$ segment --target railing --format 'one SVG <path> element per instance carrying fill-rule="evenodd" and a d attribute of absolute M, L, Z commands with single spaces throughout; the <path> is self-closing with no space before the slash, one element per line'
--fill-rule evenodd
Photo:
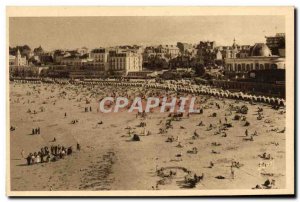
<path fill-rule="evenodd" d="M 242 100 L 246 101 L 255 102 L 260 102 L 268 104 L 281 106 L 285 106 L 286 103 L 284 99 L 280 98 L 261 96 L 257 96 L 240 92 L 231 92 L 228 90 L 223 90 L 219 88 L 215 88 L 211 86 L 205 85 L 194 85 L 184 86 L 180 83 L 175 84 L 165 83 L 153 83 L 141 82 L 121 81 L 117 80 L 111 81 L 107 80 L 89 81 L 71 80 L 53 79 L 41 79 L 37 80 L 21 79 L 17 79 L 13 82 L 20 83 L 48 83 L 68 85 L 68 84 L 77 85 L 89 85 L 112 86 L 119 86 L 140 87 L 146 89 L 160 89 L 164 90 L 171 91 L 186 93 L 198 95 L 205 95 L 218 97 L 222 98 Z"/>

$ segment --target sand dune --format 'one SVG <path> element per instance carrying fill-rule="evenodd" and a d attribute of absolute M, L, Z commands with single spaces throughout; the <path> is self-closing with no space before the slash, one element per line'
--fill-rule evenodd
<path fill-rule="evenodd" d="M 162 90 L 146 90 L 138 88 L 90 86 L 85 85 L 31 84 L 22 84 L 10 83 L 10 125 L 17 129 L 10 132 L 11 189 L 25 191 L 36 190 L 110 190 L 191 189 L 250 189 L 263 183 L 268 179 L 274 179 L 276 183 L 272 188 L 282 188 L 286 187 L 285 172 L 285 109 L 274 110 L 268 105 L 259 104 L 251 105 L 247 102 L 224 99 L 207 96 L 197 96 L 197 100 L 202 100 L 203 114 L 184 115 L 179 121 L 168 117 L 169 113 L 159 113 L 157 109 L 152 113 L 148 113 L 146 118 L 136 117 L 136 113 L 121 112 L 104 114 L 97 111 L 99 100 L 113 92 L 121 95 L 126 93 L 133 97 L 140 94 L 160 93 L 165 94 Z M 73 146 L 74 150 L 73 154 L 55 162 L 43 163 L 27 166 L 26 161 L 21 155 L 22 149 L 26 155 L 45 146 L 52 146 L 54 137 L 58 145 Z M 233 120 L 236 112 L 232 111 L 230 116 L 230 105 L 235 106 L 247 105 L 249 109 L 245 116 L 250 125 L 245 127 L 245 121 Z M 194 174 L 198 176 L 205 176 L 193 187 L 185 187 L 184 180 Z M 257 120 L 257 107 L 263 108 L 263 120 Z M 40 126 L 41 133 L 37 135 L 31 135 L 32 129 Z M 133 134 L 139 134 L 140 141 L 131 141 Z M 272 157 L 268 160 L 260 157 L 265 152 Z M 240 167 L 231 167 L 233 161 L 239 162 Z M 224 127 L 225 117 L 232 127 Z M 80 151 L 75 150 L 77 142 L 82 146 Z M 251 142 L 250 137 L 256 130 L 257 134 Z M 142 122 L 146 122 L 145 128 L 137 126 Z M 175 172 L 175 176 L 166 176 L 170 171 Z M 85 112 L 85 107 L 91 107 L 92 111 Z M 220 109 L 216 108 L 216 103 L 220 104 Z M 249 136 L 244 135 L 247 128 Z M 203 126 L 197 126 L 202 120 Z M 166 131 L 160 134 L 160 128 Z M 161 168 L 163 173 L 157 174 Z M 74 119 L 77 123 L 71 124 Z M 167 130 L 167 121 L 170 125 Z M 211 116 L 215 112 L 215 117 Z"/>

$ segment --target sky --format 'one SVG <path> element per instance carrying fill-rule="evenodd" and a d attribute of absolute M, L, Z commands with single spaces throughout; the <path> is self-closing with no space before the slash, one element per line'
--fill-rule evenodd
<path fill-rule="evenodd" d="M 232 45 L 234 37 L 236 39 L 236 43 L 242 45 L 252 45 L 259 42 L 265 42 L 265 36 L 272 36 L 278 33 L 285 32 L 285 20 L 284 16 L 193 16 L 151 17 L 135 16 L 129 17 L 112 16 L 108 17 L 14 17 L 9 19 L 9 46 L 23 45 L 28 44 L 32 49 L 41 45 L 44 50 L 65 49 L 70 49 L 79 48 L 84 46 L 88 48 L 106 47 L 120 45 L 146 45 L 175 44 L 180 41 L 196 44 L 204 40 L 216 41 L 217 45 Z"/>

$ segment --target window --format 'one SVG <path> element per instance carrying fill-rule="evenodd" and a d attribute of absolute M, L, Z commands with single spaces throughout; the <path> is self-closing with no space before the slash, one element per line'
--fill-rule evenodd
<path fill-rule="evenodd" d="M 265 63 L 265 69 L 270 69 L 270 64 L 269 63 Z"/>
<path fill-rule="evenodd" d="M 262 64 L 259 65 L 260 68 L 258 69 L 263 70 L 264 69 L 264 65 Z"/>
<path fill-rule="evenodd" d="M 241 69 L 241 64 L 238 64 L 238 71 L 241 71 L 242 67 Z"/>
<path fill-rule="evenodd" d="M 277 64 L 271 64 L 271 69 L 277 69 Z"/>
<path fill-rule="evenodd" d="M 246 70 L 248 71 L 252 70 L 250 68 L 250 65 L 248 63 L 246 66 Z"/>
<path fill-rule="evenodd" d="M 243 71 L 247 70 L 245 69 L 245 65 L 246 64 L 242 63 L 242 71 Z"/>

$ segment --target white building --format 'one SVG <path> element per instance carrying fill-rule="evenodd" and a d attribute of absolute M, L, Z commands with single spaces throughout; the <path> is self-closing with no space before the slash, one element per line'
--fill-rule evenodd
<path fill-rule="evenodd" d="M 84 66 L 86 63 L 90 63 L 93 62 L 93 59 L 89 57 L 89 54 L 86 54 L 81 56 L 77 55 L 72 55 L 65 57 L 62 58 L 60 64 L 62 65 L 66 65 L 76 67 Z"/>
<path fill-rule="evenodd" d="M 180 52 L 180 50 L 177 46 L 173 45 L 161 45 L 157 47 L 157 53 L 161 53 L 165 55 L 164 56 L 170 59 L 174 58 L 178 56 Z"/>
<path fill-rule="evenodd" d="M 89 53 L 89 49 L 85 47 L 80 48 L 76 49 L 77 52 L 82 56 Z"/>
<path fill-rule="evenodd" d="M 270 50 L 265 44 L 261 43 L 257 43 L 250 49 L 249 56 L 247 57 L 243 57 L 239 58 L 235 57 L 231 58 L 226 58 L 225 61 L 225 71 L 238 73 L 239 72 L 246 72 L 254 70 L 258 70 L 277 69 L 285 69 L 285 58 L 277 56 L 272 55 Z"/>
<path fill-rule="evenodd" d="M 104 48 L 99 48 L 101 49 L 95 49 L 91 51 L 90 55 L 91 59 L 93 59 L 95 66 L 99 66 L 100 67 L 107 71 L 109 68 L 108 60 L 109 52 L 108 50 Z"/>

